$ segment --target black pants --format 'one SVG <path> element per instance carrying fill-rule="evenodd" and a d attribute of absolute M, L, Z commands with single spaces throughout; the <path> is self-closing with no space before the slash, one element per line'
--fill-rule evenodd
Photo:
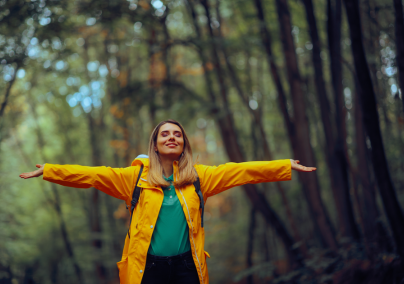
<path fill-rule="evenodd" d="M 143 278 L 141 283 L 144 284 L 199 284 L 199 279 L 198 275 L 193 259 L 191 251 L 178 255 L 169 257 L 164 257 L 156 256 L 148 254 L 147 257 L 145 270 Z"/>

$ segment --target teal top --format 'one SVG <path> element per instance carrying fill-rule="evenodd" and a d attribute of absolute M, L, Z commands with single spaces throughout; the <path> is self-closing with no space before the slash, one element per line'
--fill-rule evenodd
<path fill-rule="evenodd" d="M 175 189 L 172 183 L 173 181 L 173 174 L 168 178 L 164 177 L 164 179 L 170 182 L 170 186 L 163 188 L 164 198 L 153 233 L 148 252 L 149 254 L 159 256 L 172 256 L 184 253 L 190 250 L 189 233 L 188 225 L 180 202 L 176 194 Z"/>

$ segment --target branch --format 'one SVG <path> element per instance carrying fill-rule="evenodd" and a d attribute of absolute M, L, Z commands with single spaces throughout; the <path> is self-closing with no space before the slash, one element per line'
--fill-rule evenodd
<path fill-rule="evenodd" d="M 10 96 L 12 86 L 16 79 L 16 74 L 20 67 L 20 65 L 21 64 L 17 63 L 17 66 L 14 73 L 14 76 L 7 86 L 5 95 L 2 105 L 1 103 L 0 114 L 0 118 L 1 118 L 4 112 L 6 106 L 8 102 L 9 94 Z"/>

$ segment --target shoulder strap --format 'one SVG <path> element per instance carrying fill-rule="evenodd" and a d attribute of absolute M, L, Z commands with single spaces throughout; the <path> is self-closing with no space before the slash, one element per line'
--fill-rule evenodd
<path fill-rule="evenodd" d="M 201 227 L 204 227 L 204 208 L 204 200 L 203 195 L 200 188 L 200 182 L 198 174 L 197 173 L 197 178 L 195 182 L 193 184 L 195 188 L 195 190 L 200 200 L 200 209 L 202 209 L 201 216 Z"/>
<path fill-rule="evenodd" d="M 130 239 L 130 232 L 129 234 L 132 219 L 134 208 L 135 208 L 140 196 L 141 188 L 137 186 L 143 170 L 143 165 L 141 165 L 141 167 L 139 171 L 138 177 L 136 182 L 135 187 L 133 191 L 131 203 L 131 214 L 129 226 L 128 232 L 128 236 Z"/>

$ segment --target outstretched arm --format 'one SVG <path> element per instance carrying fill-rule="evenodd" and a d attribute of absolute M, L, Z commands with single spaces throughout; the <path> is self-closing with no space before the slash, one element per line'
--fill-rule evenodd
<path fill-rule="evenodd" d="M 307 172 L 315 171 L 317 169 L 313 167 L 306 167 L 299 164 L 299 162 L 291 159 L 284 159 L 286 160 L 265 161 L 261 161 L 237 163 L 228 163 L 218 166 L 209 166 L 199 165 L 196 167 L 201 183 L 201 189 L 204 195 L 208 197 L 219 193 L 230 188 L 246 184 L 253 184 L 266 182 L 270 182 L 291 180 L 291 174 L 292 170 Z"/>
<path fill-rule="evenodd" d="M 31 172 L 20 174 L 20 177 L 26 179 L 43 175 L 43 179 L 55 183 L 65 186 L 80 188 L 87 188 L 94 187 L 112 196 L 126 201 L 130 196 L 132 190 L 136 181 L 135 179 L 138 174 L 139 167 L 116 168 L 104 167 L 91 167 L 76 165 L 62 165 L 48 164 L 42 165 L 36 164 L 37 170 Z"/>

